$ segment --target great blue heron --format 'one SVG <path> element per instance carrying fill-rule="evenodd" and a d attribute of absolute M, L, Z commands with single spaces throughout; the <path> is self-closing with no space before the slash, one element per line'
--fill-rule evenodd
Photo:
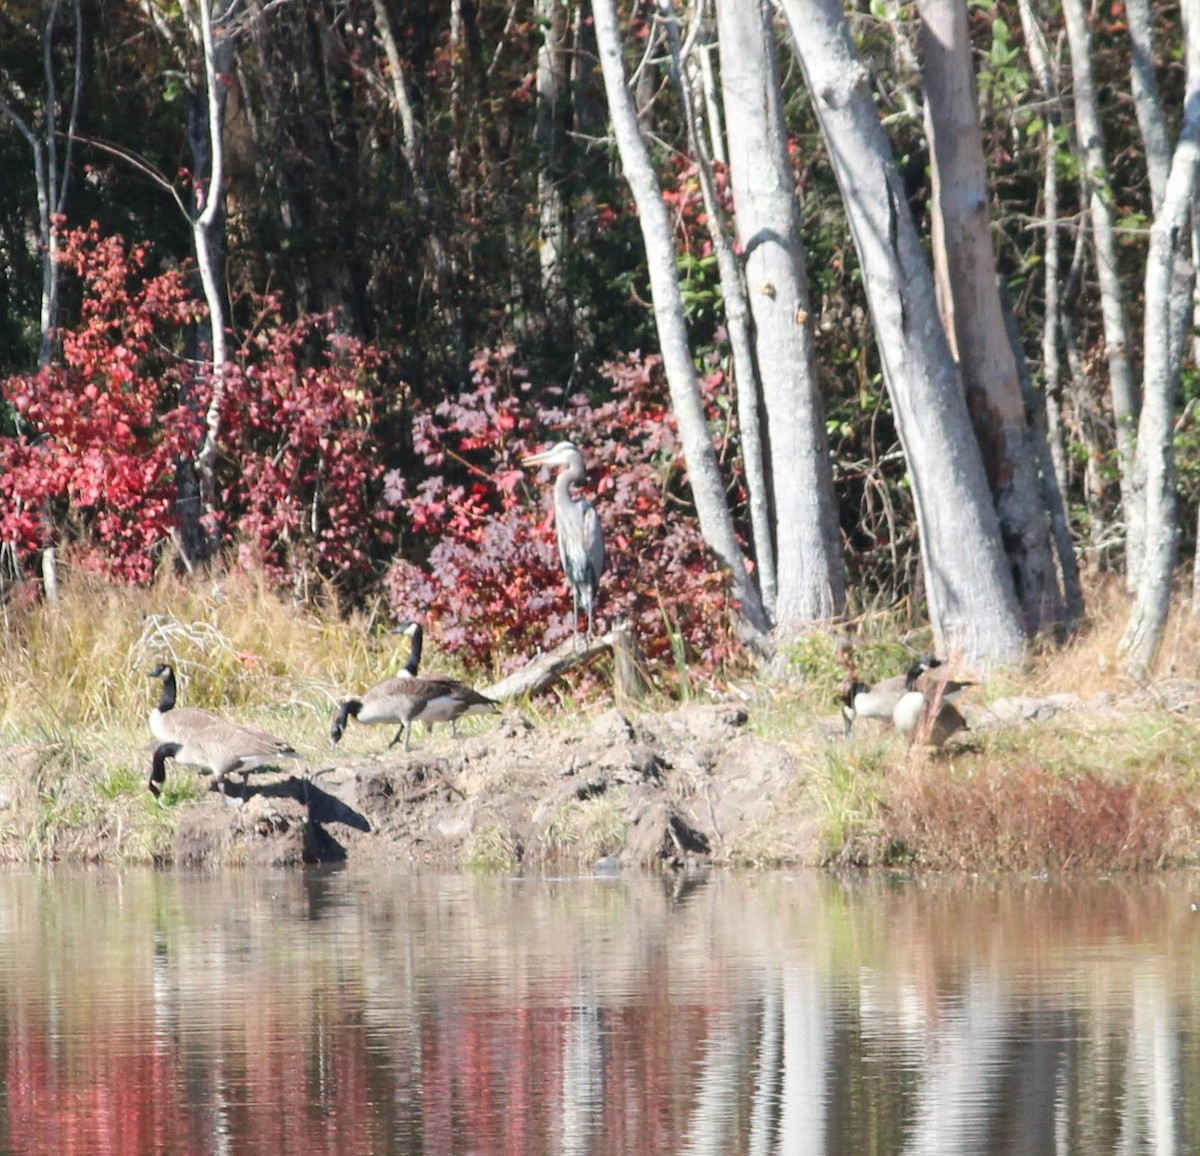
<path fill-rule="evenodd" d="M 561 467 L 554 488 L 555 521 L 560 559 L 571 587 L 573 600 L 573 634 L 578 639 L 578 617 L 581 604 L 587 616 L 587 637 L 591 639 L 594 622 L 594 609 L 598 585 L 605 566 L 605 553 L 602 528 L 594 506 L 585 498 L 573 499 L 570 492 L 571 486 L 582 481 L 585 473 L 583 458 L 576 446 L 568 441 L 562 441 L 547 450 L 524 459 L 524 465 L 544 465 Z"/>

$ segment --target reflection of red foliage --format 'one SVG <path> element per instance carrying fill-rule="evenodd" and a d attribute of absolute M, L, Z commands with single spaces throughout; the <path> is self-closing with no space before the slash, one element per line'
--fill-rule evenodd
<path fill-rule="evenodd" d="M 408 1011 L 420 1019 L 416 1033 L 375 1029 L 364 1019 L 361 991 L 331 992 L 300 1005 L 247 992 L 230 1005 L 237 1023 L 172 1023 L 169 1031 L 131 1002 L 110 1016 L 77 1021 L 86 1034 L 62 1038 L 61 1025 L 17 1019 L 8 1026 L 5 1061 L 7 1151 L 19 1156 L 52 1152 L 93 1156 L 206 1156 L 226 1144 L 241 1152 L 342 1156 L 362 1152 L 483 1153 L 528 1156 L 562 1150 L 569 1041 L 574 1016 L 590 1017 L 596 1082 L 581 1126 L 594 1137 L 588 1150 L 597 1153 L 681 1152 L 695 1109 L 696 1082 L 713 1009 L 705 1003 L 672 1004 L 665 962 L 636 1001 L 624 1006 L 573 1007 L 565 979 L 548 992 L 504 996 L 491 983 L 448 984 Z"/>

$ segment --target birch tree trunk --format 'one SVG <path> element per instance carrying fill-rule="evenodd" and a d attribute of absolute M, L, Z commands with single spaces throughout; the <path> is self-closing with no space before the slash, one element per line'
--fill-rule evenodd
<path fill-rule="evenodd" d="M 205 419 L 205 436 L 197 459 L 200 505 L 205 522 L 206 558 L 215 554 L 219 541 L 215 471 L 218 447 L 222 432 L 222 408 L 226 391 L 225 369 L 227 363 L 226 322 L 220 275 L 224 223 L 222 214 L 224 154 L 222 128 L 225 87 L 217 78 L 230 72 L 234 53 L 234 39 L 223 30 L 219 51 L 215 41 L 211 0 L 198 0 L 199 33 L 203 55 L 205 127 L 196 130 L 201 144 L 207 141 L 209 163 L 206 182 L 201 172 L 196 174 L 197 211 L 192 221 L 193 242 L 205 300 L 209 310 L 211 393 Z"/>
<path fill-rule="evenodd" d="M 60 270 L 55 216 L 64 212 L 71 173 L 71 158 L 76 132 L 83 74 L 83 44 L 80 0 L 74 1 L 74 83 L 61 170 L 58 158 L 58 96 L 53 57 L 54 30 L 59 8 L 58 0 L 52 0 L 47 14 L 43 39 L 43 70 L 45 81 L 43 125 L 41 136 L 1 98 L 0 113 L 6 116 L 30 146 L 33 155 L 42 279 L 38 365 L 44 370 L 52 360 L 60 310 L 59 304 Z M 51 607 L 58 604 L 57 548 L 52 542 L 43 549 L 41 560 L 44 596 Z"/>
<path fill-rule="evenodd" d="M 858 58 L 840 0 L 784 0 L 782 5 L 840 188 L 863 271 L 883 371 L 911 477 L 936 645 L 940 650 L 989 667 L 1017 663 L 1023 656 L 1024 638 L 1012 576 L 1009 572 L 978 446 L 971 427 L 960 379 L 938 316 L 931 273 L 907 207 L 902 183 L 872 97 L 870 76 Z"/>
<path fill-rule="evenodd" d="M 941 244 L 934 244 L 934 263 L 945 267 L 946 297 L 941 301 L 943 322 L 956 352 L 975 435 L 980 446 L 1007 556 L 1013 571 L 1028 633 L 1033 634 L 1058 622 L 1063 610 L 1051 548 L 1047 515 L 1038 480 L 1038 458 L 1033 431 L 1027 421 L 1014 350 L 1009 340 L 998 290 L 990 232 L 989 198 L 978 114 L 965 0 L 919 0 L 921 23 L 919 41 L 926 98 L 926 120 L 932 158 L 934 220 L 941 223 Z"/>
<path fill-rule="evenodd" d="M 777 573 L 770 491 L 767 475 L 765 431 L 761 417 L 761 399 L 751 335 L 751 316 L 741 273 L 717 193 L 708 141 L 716 136 L 715 126 L 706 125 L 692 96 L 677 20 L 670 0 L 659 0 L 673 63 L 673 73 L 685 111 L 689 144 L 695 159 L 709 231 L 717 261 L 732 358 L 732 376 L 748 495 L 758 588 L 768 620 L 776 624 Z"/>
<path fill-rule="evenodd" d="M 1137 571 L 1141 551 L 1134 495 L 1134 434 L 1138 419 L 1138 398 L 1130 355 L 1129 331 L 1117 261 L 1111 188 L 1108 181 L 1103 132 L 1098 112 L 1090 56 L 1091 43 L 1082 0 L 1062 0 L 1071 58 L 1075 120 L 1095 252 L 1116 440 L 1122 507 L 1126 525 L 1127 574 L 1131 577 Z"/>
<path fill-rule="evenodd" d="M 1188 220 L 1200 166 L 1200 0 L 1183 0 L 1183 12 L 1187 44 L 1187 75 L 1183 125 L 1173 155 L 1162 204 L 1152 227 L 1145 282 L 1143 407 L 1138 429 L 1137 470 L 1144 483 L 1144 550 L 1137 576 L 1134 604 L 1121 646 L 1126 670 L 1138 677 L 1144 675 L 1159 650 L 1166 624 L 1177 551 L 1177 505 L 1175 488 L 1174 415 L 1181 365 L 1172 336 L 1174 269 L 1185 241 L 1189 241 Z"/>
<path fill-rule="evenodd" d="M 679 430 L 702 535 L 731 574 L 733 590 L 750 625 L 760 633 L 769 628 L 758 591 L 753 585 L 734 529 L 714 448 L 709 434 L 686 329 L 669 218 L 647 148 L 638 125 L 637 112 L 626 80 L 615 0 L 593 0 L 594 24 L 611 120 L 624 171 L 637 207 L 647 256 L 656 323 L 674 414 Z"/>
<path fill-rule="evenodd" d="M 767 10 L 762 0 L 717 0 L 721 74 L 736 225 L 754 322 L 755 354 L 767 422 L 778 578 L 775 619 L 780 628 L 829 619 L 843 609 L 845 593 L 838 524 L 824 411 L 817 374 L 805 258 L 801 239 L 774 46 Z"/>

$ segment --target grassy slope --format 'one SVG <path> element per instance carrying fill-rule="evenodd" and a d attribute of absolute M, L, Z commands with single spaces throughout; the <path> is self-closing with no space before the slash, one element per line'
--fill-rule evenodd
<path fill-rule="evenodd" d="M 150 737 L 145 720 L 158 688 L 145 674 L 156 661 L 171 660 L 184 677 L 184 700 L 281 733 L 303 751 L 326 752 L 334 698 L 351 688 L 363 688 L 403 665 L 408 647 L 387 635 L 385 617 L 297 608 L 244 576 L 213 585 L 166 582 L 140 592 L 77 579 L 65 589 L 59 609 L 5 607 L 0 615 L 0 857 L 15 860 L 157 861 L 168 856 L 180 807 L 203 795 L 207 781 L 188 774 L 171 775 L 161 803 L 146 791 Z M 1115 602 L 1073 646 L 1035 660 L 1029 673 L 989 684 L 986 699 L 1002 694 L 1112 694 L 1112 706 L 1061 714 L 1050 723 L 977 733 L 965 745 L 934 759 L 909 753 L 885 733 L 861 724 L 854 742 L 813 742 L 814 720 L 835 710 L 836 688 L 844 674 L 830 639 L 816 636 L 796 649 L 791 667 L 804 677 L 752 695 L 752 725 L 760 736 L 793 749 L 808 773 L 783 805 L 795 809 L 797 821 L 817 821 L 829 862 L 905 863 L 975 869 L 1119 869 L 1191 863 L 1200 831 L 1195 761 L 1200 723 L 1137 697 L 1115 672 L 1113 657 L 1121 620 Z M 906 651 L 888 637 L 886 622 L 855 645 L 861 675 L 889 673 Z M 1163 678 L 1196 672 L 1200 627 L 1182 621 L 1163 656 Z M 377 747 L 379 736 L 352 727 L 344 743 L 351 751 Z M 737 860 L 769 863 L 778 858 L 762 845 Z M 758 687 L 751 672 L 729 672 L 733 686 Z M 544 724 L 571 725 L 547 708 Z M 448 669 L 435 653 L 429 667 Z"/>

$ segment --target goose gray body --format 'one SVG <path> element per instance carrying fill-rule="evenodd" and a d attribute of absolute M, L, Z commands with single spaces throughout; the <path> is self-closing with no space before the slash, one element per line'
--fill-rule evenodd
<path fill-rule="evenodd" d="M 457 720 L 468 715 L 496 712 L 498 704 L 459 680 L 438 678 L 431 679 L 417 677 L 423 644 L 423 630 L 419 623 L 409 621 L 393 632 L 409 635 L 412 646 L 408 662 L 402 672 L 373 686 L 360 697 L 345 700 L 341 703 L 330 730 L 332 745 L 338 745 L 350 717 L 366 724 L 391 724 L 400 727 L 389 744 L 389 749 L 403 738 L 404 750 L 409 751 L 412 724 L 419 721 L 431 727 L 434 723 L 448 722 L 454 735 Z"/>
<path fill-rule="evenodd" d="M 163 683 L 162 698 L 149 717 L 150 730 L 159 743 L 154 752 L 149 788 L 156 796 L 165 778 L 166 759 L 213 774 L 216 786 L 224 793 L 226 777 L 232 772 L 240 772 L 245 776 L 252 770 L 277 763 L 281 760 L 302 757 L 286 741 L 263 730 L 232 722 L 206 710 L 176 707 L 177 687 L 173 670 L 168 664 L 159 664 L 149 674 Z"/>
<path fill-rule="evenodd" d="M 583 480 L 585 471 L 582 455 L 574 444 L 564 440 L 544 452 L 523 459 L 525 465 L 547 465 L 560 467 L 554 486 L 555 526 L 560 560 L 571 588 L 573 603 L 573 634 L 577 639 L 579 610 L 583 607 L 587 620 L 587 638 L 591 638 L 594 627 L 594 608 L 600 579 L 605 569 L 606 559 L 602 528 L 597 512 L 589 499 L 571 497 L 571 487 Z"/>
<path fill-rule="evenodd" d="M 907 738 L 910 744 L 920 742 L 940 748 L 952 734 L 967 728 L 966 720 L 955 706 L 947 700 L 939 685 L 935 683 L 930 690 L 922 690 L 918 684 L 925 669 L 923 660 L 912 667 L 906 677 L 906 691 L 894 705 L 892 719 L 897 730 Z"/>

